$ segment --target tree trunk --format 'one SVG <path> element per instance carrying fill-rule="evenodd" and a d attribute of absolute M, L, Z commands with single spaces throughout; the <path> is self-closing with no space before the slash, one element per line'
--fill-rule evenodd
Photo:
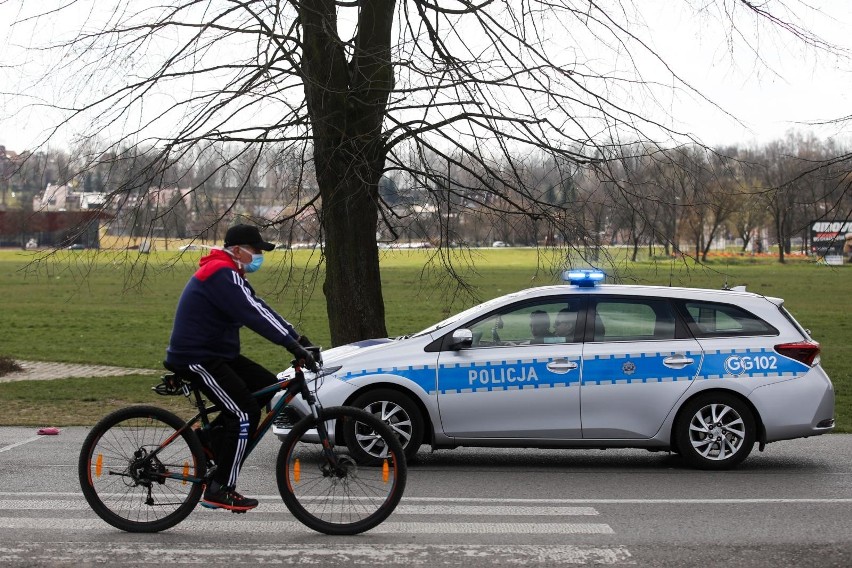
<path fill-rule="evenodd" d="M 749 232 L 742 233 L 743 246 L 742 247 L 742 252 L 745 252 L 748 248 L 748 246 L 751 240 L 751 231 L 747 231 Z"/>
<path fill-rule="evenodd" d="M 782 214 L 779 213 L 776 217 L 776 230 L 778 242 L 779 254 L 779 263 L 785 263 L 785 253 L 783 243 L 784 236 L 783 233 L 783 219 Z"/>
<path fill-rule="evenodd" d="M 718 225 L 714 225 L 711 229 L 707 238 L 704 240 L 702 252 L 702 262 L 706 263 L 708 254 L 711 247 L 716 233 L 719 227 Z"/>
<path fill-rule="evenodd" d="M 322 224 L 325 241 L 326 278 L 324 286 L 332 345 L 339 345 L 363 339 L 387 336 L 376 237 L 378 217 L 378 183 L 382 175 L 387 151 L 381 133 L 389 94 L 393 86 L 390 45 L 395 1 L 377 0 L 363 4 L 359 12 L 358 31 L 351 60 L 347 61 L 342 42 L 336 35 L 337 26 L 336 3 L 331 0 L 305 0 L 298 5 L 304 44 L 302 68 L 307 105 L 313 131 L 315 169 L 322 202 Z"/>
<path fill-rule="evenodd" d="M 354 176 L 336 187 L 321 189 L 323 200 L 322 220 L 325 238 L 326 279 L 323 288 L 326 299 L 330 330 L 333 344 L 338 345 L 367 338 L 387 336 L 376 236 L 377 222 L 377 185 L 369 186 Z"/>

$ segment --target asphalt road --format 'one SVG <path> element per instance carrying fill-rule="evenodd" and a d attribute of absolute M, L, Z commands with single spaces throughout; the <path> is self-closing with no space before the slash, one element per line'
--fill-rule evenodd
<path fill-rule="evenodd" d="M 521 450 L 461 449 L 431 453 L 423 450 L 410 468 L 408 486 L 400 507 L 388 521 L 367 534 L 354 537 L 329 537 L 315 533 L 295 522 L 277 495 L 273 468 L 278 442 L 270 436 L 246 464 L 239 489 L 261 500 L 261 507 L 243 516 L 199 508 L 182 525 L 155 535 L 125 534 L 105 524 L 88 508 L 79 491 L 76 470 L 77 456 L 86 428 L 63 429 L 59 436 L 37 436 L 33 428 L 0 428 L 0 566 L 154 566 L 299 564 L 329 566 L 502 566 L 623 565 L 646 566 L 792 566 L 847 567 L 852 565 L 852 435 L 834 435 L 768 445 L 764 453 L 755 452 L 737 471 L 709 473 L 685 469 L 677 457 L 638 450 Z"/>

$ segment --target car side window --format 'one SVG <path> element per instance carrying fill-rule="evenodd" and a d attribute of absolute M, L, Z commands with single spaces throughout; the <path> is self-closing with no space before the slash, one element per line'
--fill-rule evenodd
<path fill-rule="evenodd" d="M 501 309 L 474 323 L 470 327 L 473 338 L 473 347 L 498 347 L 528 345 L 573 343 L 577 334 L 577 326 L 580 306 L 580 302 L 551 299 L 547 302 L 516 304 Z"/>
<path fill-rule="evenodd" d="M 670 303 L 664 300 L 622 299 L 603 299 L 596 302 L 594 323 L 593 340 L 597 342 L 608 341 L 642 341 L 675 339 L 675 315 Z"/>
<path fill-rule="evenodd" d="M 758 317 L 737 306 L 726 304 L 688 301 L 684 303 L 685 310 L 691 319 L 690 326 L 696 336 L 705 337 L 725 337 L 747 335 L 774 335 L 778 333 L 775 328 Z"/>

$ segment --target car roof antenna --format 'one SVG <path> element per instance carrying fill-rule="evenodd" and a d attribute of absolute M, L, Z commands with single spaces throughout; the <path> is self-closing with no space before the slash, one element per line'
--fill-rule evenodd
<path fill-rule="evenodd" d="M 726 291 L 732 290 L 729 286 L 728 277 L 729 279 L 729 269 L 730 265 L 728 260 L 728 262 L 726 266 L 725 278 L 725 282 L 722 289 Z"/>

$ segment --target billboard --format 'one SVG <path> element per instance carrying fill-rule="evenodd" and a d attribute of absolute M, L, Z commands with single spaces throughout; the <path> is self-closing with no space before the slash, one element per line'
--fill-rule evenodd
<path fill-rule="evenodd" d="M 849 251 L 844 249 L 844 245 L 848 249 L 852 244 L 852 221 L 848 220 L 841 220 L 839 221 L 817 221 L 812 223 L 811 228 L 811 243 L 813 252 L 819 256 L 828 257 L 841 257 L 849 255 Z"/>

